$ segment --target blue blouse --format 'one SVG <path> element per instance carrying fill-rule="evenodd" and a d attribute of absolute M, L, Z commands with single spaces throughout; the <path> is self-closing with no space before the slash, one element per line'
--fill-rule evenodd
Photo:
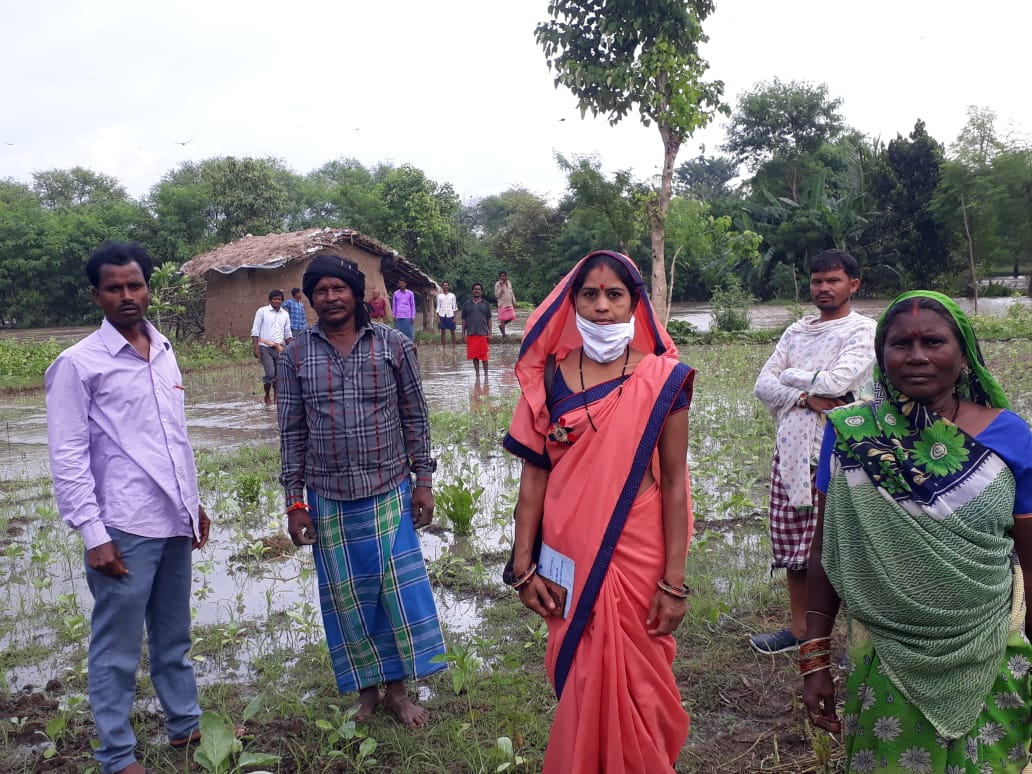
<path fill-rule="evenodd" d="M 1010 469 L 1016 481 L 1015 514 L 1032 514 L 1032 431 L 1024 420 L 1010 410 L 1004 410 L 981 432 L 974 439 L 1001 457 Z M 819 491 L 826 494 L 831 479 L 831 461 L 836 441 L 834 426 L 828 421 L 825 431 L 816 476 L 816 486 Z"/>
<path fill-rule="evenodd" d="M 551 421 L 557 421 L 558 417 L 569 408 L 561 405 L 563 401 L 577 394 L 567 385 L 560 369 L 556 368 L 551 394 L 548 401 Z M 587 401 L 592 402 L 597 401 L 619 387 L 630 377 L 626 375 L 599 384 L 587 390 Z M 670 414 L 689 407 L 689 398 L 683 389 L 675 399 Z"/>

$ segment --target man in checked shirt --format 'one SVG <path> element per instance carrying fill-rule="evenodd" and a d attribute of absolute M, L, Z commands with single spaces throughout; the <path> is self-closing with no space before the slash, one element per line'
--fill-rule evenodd
<path fill-rule="evenodd" d="M 280 356 L 277 375 L 278 415 L 281 437 L 281 482 L 285 488 L 289 533 L 294 544 L 313 546 L 326 638 L 340 692 L 359 691 L 356 720 L 367 720 L 381 704 L 409 729 L 428 723 L 428 711 L 408 698 L 404 680 L 419 679 L 446 668 L 432 659 L 444 651 L 443 638 L 416 531 L 430 523 L 435 505 L 431 485 L 436 464 L 430 454 L 429 421 L 413 343 L 396 330 L 370 320 L 363 300 L 366 280 L 354 262 L 332 255 L 320 255 L 311 262 L 301 281 L 319 321 L 296 338 Z"/>

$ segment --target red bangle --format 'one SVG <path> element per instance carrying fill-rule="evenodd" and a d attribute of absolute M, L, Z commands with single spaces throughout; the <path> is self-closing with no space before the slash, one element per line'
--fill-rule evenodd
<path fill-rule="evenodd" d="M 287 513 L 294 510 L 298 509 L 302 509 L 309 510 L 309 506 L 303 502 L 299 501 L 291 504 L 287 507 Z"/>

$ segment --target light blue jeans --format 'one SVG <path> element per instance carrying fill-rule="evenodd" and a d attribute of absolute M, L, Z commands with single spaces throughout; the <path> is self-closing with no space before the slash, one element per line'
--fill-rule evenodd
<path fill-rule="evenodd" d="M 396 318 L 395 323 L 396 329 L 411 340 L 414 340 L 414 331 L 413 320 L 408 318 Z"/>
<path fill-rule="evenodd" d="M 94 753 L 104 772 L 115 772 L 135 762 L 136 737 L 128 721 L 136 692 L 136 674 L 140 660 L 144 628 L 146 624 L 151 679 L 165 714 L 166 732 L 169 738 L 185 738 L 199 727 L 200 712 L 195 675 L 188 653 L 190 647 L 191 537 L 147 538 L 108 528 L 108 532 L 121 554 L 130 575 L 115 579 L 86 566 L 87 583 L 94 599 L 88 660 L 88 692 L 100 745 Z"/>

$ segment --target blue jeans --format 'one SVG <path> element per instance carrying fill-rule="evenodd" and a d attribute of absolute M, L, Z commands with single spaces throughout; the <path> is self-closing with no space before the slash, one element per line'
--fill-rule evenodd
<path fill-rule="evenodd" d="M 147 629 L 150 676 L 165 714 L 166 732 L 169 738 L 184 738 L 199 728 L 200 711 L 195 675 L 190 659 L 191 537 L 147 538 L 108 528 L 109 533 L 131 574 L 117 579 L 87 567 L 86 580 L 94 599 L 88 660 L 88 692 L 100 745 L 94 753 L 104 772 L 119 771 L 135 762 L 136 738 L 128 721 L 136 691 L 136 676 L 141 653 L 144 623 Z"/>
<path fill-rule="evenodd" d="M 407 318 L 396 318 L 395 321 L 396 329 L 411 340 L 414 340 L 414 334 L 413 319 Z"/>

